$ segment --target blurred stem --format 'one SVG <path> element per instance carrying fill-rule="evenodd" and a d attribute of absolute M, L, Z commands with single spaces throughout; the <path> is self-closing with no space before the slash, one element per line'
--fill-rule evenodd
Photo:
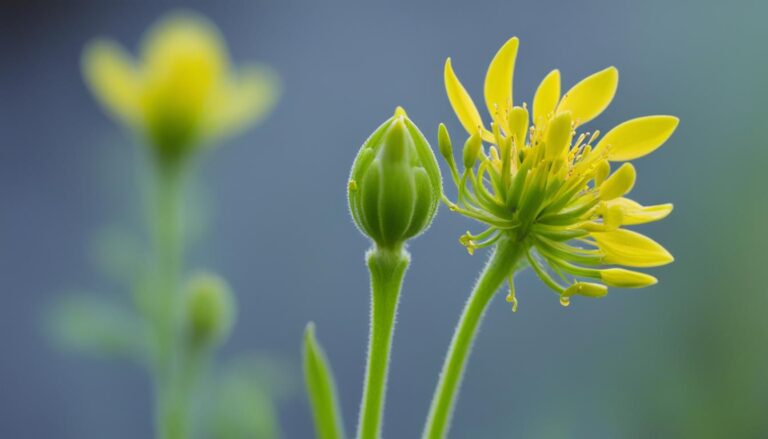
<path fill-rule="evenodd" d="M 153 197 L 153 210 L 152 223 L 155 258 L 155 282 L 154 299 L 156 304 L 152 318 L 156 345 L 154 371 L 158 429 L 157 437 L 167 439 L 183 439 L 187 437 L 184 402 L 179 400 L 177 369 L 181 366 L 178 338 L 179 285 L 181 276 L 183 248 L 181 213 L 183 192 L 184 168 L 160 161 L 155 169 L 155 179 L 152 193 Z"/>
<path fill-rule="evenodd" d="M 422 439 L 443 439 L 447 434 L 456 399 L 457 392 L 463 376 L 470 350 L 477 333 L 481 321 L 487 307 L 496 292 L 511 273 L 525 252 L 526 246 L 515 239 L 503 238 L 498 243 L 491 257 L 480 276 L 466 304 L 453 336 L 440 376 L 431 405 L 429 414 Z"/>
<path fill-rule="evenodd" d="M 358 439 L 379 439 L 383 414 L 385 393 L 394 323 L 403 279 L 411 257 L 402 247 L 390 249 L 381 248 L 377 246 L 368 252 L 367 261 L 370 272 L 372 296 L 371 307 L 371 321 L 365 381 L 358 428 Z"/>

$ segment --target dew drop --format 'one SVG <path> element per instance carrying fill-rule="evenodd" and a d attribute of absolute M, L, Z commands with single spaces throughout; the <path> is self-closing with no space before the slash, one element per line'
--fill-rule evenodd
<path fill-rule="evenodd" d="M 568 307 L 570 304 L 570 298 L 566 296 L 562 296 L 560 299 L 560 304 L 564 307 Z"/>

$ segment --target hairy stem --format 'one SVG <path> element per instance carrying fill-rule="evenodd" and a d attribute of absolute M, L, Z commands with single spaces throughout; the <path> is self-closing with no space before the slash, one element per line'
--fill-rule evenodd
<path fill-rule="evenodd" d="M 471 347 L 486 309 L 492 298 L 512 271 L 525 252 L 525 247 L 521 242 L 505 237 L 500 240 L 476 284 L 466 304 L 453 336 L 432 401 L 428 418 L 422 439 L 442 439 L 446 437 L 456 400 L 458 390 L 462 380 Z"/>
<path fill-rule="evenodd" d="M 380 439 L 391 345 L 395 319 L 403 278 L 411 258 L 403 248 L 387 249 L 376 247 L 367 253 L 367 261 L 370 272 L 372 297 L 371 308 L 371 321 L 365 382 L 358 426 L 358 439 Z"/>

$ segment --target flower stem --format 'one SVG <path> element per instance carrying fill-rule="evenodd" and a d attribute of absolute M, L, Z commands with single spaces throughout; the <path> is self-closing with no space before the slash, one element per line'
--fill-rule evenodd
<path fill-rule="evenodd" d="M 485 267 L 472 292 L 456 328 L 441 372 L 439 381 L 433 397 L 428 418 L 422 439 L 443 439 L 447 434 L 458 391 L 464 372 L 469 353 L 484 313 L 492 298 L 512 271 L 525 252 L 525 244 L 513 239 L 503 238 L 498 243 L 489 261 Z"/>
<path fill-rule="evenodd" d="M 157 414 L 157 437 L 167 439 L 181 439 L 187 437 L 184 402 L 179 400 L 177 372 L 179 356 L 178 329 L 178 312 L 179 288 L 182 266 L 183 245 L 181 221 L 181 210 L 183 175 L 183 167 L 157 165 L 153 190 L 153 211 L 152 224 L 155 258 L 153 310 L 150 319 L 153 326 L 155 341 L 154 373 Z"/>
<path fill-rule="evenodd" d="M 367 261 L 371 277 L 372 300 L 371 305 L 371 321 L 365 381 L 358 426 L 358 439 L 378 439 L 380 435 L 392 338 L 396 313 L 403 279 L 410 260 L 409 254 L 402 247 L 393 249 L 375 247 L 367 253 Z"/>

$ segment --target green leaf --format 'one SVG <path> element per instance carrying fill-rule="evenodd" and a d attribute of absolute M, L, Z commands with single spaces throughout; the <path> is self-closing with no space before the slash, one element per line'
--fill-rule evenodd
<path fill-rule="evenodd" d="M 45 323 L 48 334 L 55 344 L 64 349 L 80 351 L 99 356 L 125 358 L 142 361 L 146 358 L 147 345 L 141 322 L 134 314 L 113 301 L 102 299 L 90 294 L 72 294 L 63 297 L 53 304 L 45 315 Z"/>
<path fill-rule="evenodd" d="M 345 437 L 341 413 L 338 402 L 335 382 L 325 353 L 315 338 L 314 323 L 309 323 L 305 331 L 304 344 L 304 370 L 307 390 L 312 408 L 316 432 L 318 439 L 341 439 Z"/>

